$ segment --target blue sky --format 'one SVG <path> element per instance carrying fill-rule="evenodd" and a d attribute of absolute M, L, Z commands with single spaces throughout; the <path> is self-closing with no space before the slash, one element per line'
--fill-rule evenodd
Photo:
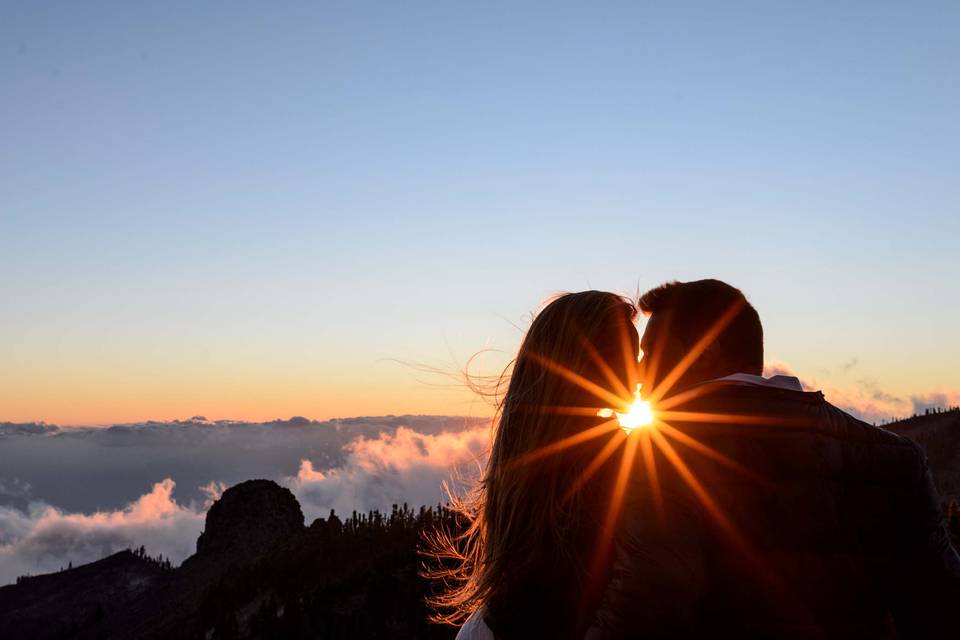
<path fill-rule="evenodd" d="M 390 358 L 455 367 L 483 346 L 514 350 L 522 327 L 541 299 L 556 291 L 594 287 L 634 293 L 669 279 L 720 277 L 744 289 L 765 319 L 768 356 L 837 388 L 872 384 L 898 395 L 960 389 L 958 322 L 960 162 L 960 7 L 955 3 L 610 3 L 594 6 L 553 3 L 170 3 L 148 7 L 119 3 L 36 3 L 5 7 L 0 27 L 0 370 L 0 419 L 77 423 L 209 415 L 253 419 L 472 410 L 465 395 L 430 387 Z"/>

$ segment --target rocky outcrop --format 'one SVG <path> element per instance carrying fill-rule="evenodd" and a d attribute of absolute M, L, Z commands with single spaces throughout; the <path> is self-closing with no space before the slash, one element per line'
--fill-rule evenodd
<path fill-rule="evenodd" d="M 290 491 L 269 480 L 249 480 L 227 489 L 207 512 L 205 530 L 197 542 L 197 552 L 176 569 L 163 571 L 154 563 L 126 551 L 75 569 L 26 579 L 19 584 L 0 588 L 0 638 L 152 638 L 194 637 L 202 623 L 195 615 L 196 604 L 210 587 L 232 577 L 238 568 L 251 565 L 282 543 L 305 531 L 303 514 L 299 504 Z"/>
<path fill-rule="evenodd" d="M 254 557 L 274 546 L 279 541 L 304 528 L 304 517 L 299 504 L 291 491 L 269 480 L 248 480 L 227 489 L 207 513 L 205 529 L 197 541 L 197 556 L 234 556 L 239 555 Z"/>

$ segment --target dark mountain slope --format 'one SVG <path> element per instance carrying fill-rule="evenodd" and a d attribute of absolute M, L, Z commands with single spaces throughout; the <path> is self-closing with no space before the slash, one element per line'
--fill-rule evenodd
<path fill-rule="evenodd" d="M 960 409 L 955 409 L 916 416 L 889 424 L 882 427 L 914 440 L 924 448 L 942 496 L 945 500 L 960 500 Z"/>
<path fill-rule="evenodd" d="M 155 591 L 171 578 L 172 571 L 164 569 L 160 563 L 127 550 L 92 563 L 52 574 L 21 578 L 17 584 L 0 588 L 0 638 L 60 638 L 75 637 L 88 629 L 101 628 L 104 620 L 113 619 L 141 595 Z"/>

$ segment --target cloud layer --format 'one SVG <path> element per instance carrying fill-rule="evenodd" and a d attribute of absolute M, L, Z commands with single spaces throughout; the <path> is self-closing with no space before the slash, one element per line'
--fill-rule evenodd
<path fill-rule="evenodd" d="M 310 460 L 302 460 L 297 475 L 287 480 L 287 484 L 299 499 L 308 520 L 327 515 L 331 509 L 348 516 L 354 509 L 389 509 L 391 505 L 406 502 L 414 506 L 447 501 L 443 483 L 452 483 L 455 491 L 478 477 L 489 442 L 489 428 L 483 426 L 463 431 L 426 435 L 401 426 L 394 434 L 384 434 L 374 439 L 361 438 L 347 445 L 347 460 L 343 466 L 325 471 L 318 471 Z"/>
<path fill-rule="evenodd" d="M 381 433 L 392 434 L 401 426 L 425 435 L 459 431 L 489 422 L 458 417 L 418 416 L 386 416 L 343 419 L 318 422 L 299 417 L 262 423 L 227 421 L 208 421 L 200 417 L 181 421 L 115 425 L 108 428 L 60 428 L 49 425 L 0 423 L 0 506 L 24 506 L 27 501 L 43 501 L 69 512 L 88 513 L 121 509 L 152 489 L 153 484 L 167 477 L 175 480 L 179 503 L 197 507 L 209 499 L 210 482 L 229 486 L 250 478 L 278 479 L 297 474 L 302 459 L 310 460 L 317 469 L 331 469 L 345 464 L 351 451 L 347 445 L 356 438 L 377 439 Z"/>
<path fill-rule="evenodd" d="M 123 549 L 144 545 L 151 556 L 160 554 L 177 564 L 193 553 L 204 524 L 205 510 L 227 487 L 246 478 L 268 477 L 292 488 L 309 522 L 333 508 L 347 516 L 352 510 L 389 509 L 393 503 L 432 504 L 445 499 L 443 483 L 475 477 L 489 443 L 489 421 L 420 416 L 390 417 L 318 422 L 301 419 L 263 423 L 211 423 L 201 419 L 168 423 L 122 425 L 104 429 L 60 429 L 47 425 L 0 425 L 0 585 L 12 582 L 19 575 L 44 573 L 93 561 Z M 73 508 L 62 505 L 42 491 L 52 488 L 55 495 L 72 496 Z M 125 500 L 123 496 L 145 483 L 145 489 Z M 28 476 L 10 475 L 11 470 L 29 471 Z"/>
<path fill-rule="evenodd" d="M 95 512 L 91 514 L 66 513 L 48 504 L 37 502 L 31 503 L 26 512 L 14 508 L 0 507 L 0 584 L 12 583 L 18 575 L 45 573 L 57 570 L 70 564 L 79 565 L 99 559 L 122 549 L 144 545 L 152 555 L 161 554 L 179 563 L 194 551 L 196 539 L 203 527 L 205 511 L 181 506 L 173 497 L 175 482 L 167 477 L 154 485 L 150 491 L 120 510 Z"/>

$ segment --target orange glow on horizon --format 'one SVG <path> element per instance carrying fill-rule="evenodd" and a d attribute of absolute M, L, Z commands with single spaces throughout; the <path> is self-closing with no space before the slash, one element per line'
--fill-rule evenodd
<path fill-rule="evenodd" d="M 79 366 L 49 375 L 0 373 L 0 421 L 21 422 L 43 422 L 60 426 L 102 426 L 149 421 L 185 420 L 193 416 L 204 416 L 211 420 L 230 420 L 258 422 L 301 416 L 320 421 L 338 418 L 392 415 L 440 415 L 491 418 L 495 409 L 487 402 L 467 389 L 445 389 L 441 392 L 410 379 L 408 372 L 345 368 L 335 373 L 319 370 L 302 371 L 252 370 L 239 367 L 227 372 L 219 368 L 211 370 L 200 367 L 180 370 L 157 369 L 151 372 L 129 371 L 121 368 L 93 373 Z"/>

